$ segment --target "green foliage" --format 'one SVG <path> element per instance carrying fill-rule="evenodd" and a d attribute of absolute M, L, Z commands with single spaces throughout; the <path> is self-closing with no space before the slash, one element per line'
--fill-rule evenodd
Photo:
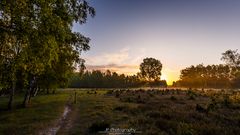
<path fill-rule="evenodd" d="M 192 126 L 186 123 L 182 122 L 180 122 L 177 129 L 177 135 L 195 135 L 196 133 L 196 132 L 192 127 Z"/>
<path fill-rule="evenodd" d="M 58 92 L 54 95 L 40 95 L 33 100 L 32 103 L 32 107 L 30 108 L 19 108 L 19 104 L 21 104 L 22 100 L 22 95 L 16 95 L 15 97 L 15 101 L 13 105 L 15 110 L 13 111 L 4 111 L 2 110 L 5 105 L 6 105 L 8 101 L 7 97 L 0 97 L 0 119 L 1 123 L 0 128 L 0 134 L 3 135 L 7 135 L 5 134 L 11 135 L 16 134 L 20 135 L 29 134 L 39 134 L 38 132 L 42 130 L 44 130 L 54 125 L 57 119 L 62 115 L 65 104 L 69 97 L 70 92 L 64 91 L 56 91 Z M 13 130 L 9 130 L 10 127 L 15 129 Z"/>
<path fill-rule="evenodd" d="M 85 90 L 78 90 L 77 103 L 71 106 L 71 112 L 68 117 L 72 127 L 64 126 L 60 130 L 61 134 L 95 134 L 101 129 L 105 130 L 106 127 L 121 128 L 134 128 L 146 135 L 151 134 L 189 135 L 194 134 L 204 135 L 207 134 L 213 135 L 211 134 L 225 135 L 223 134 L 234 135 L 240 132 L 239 123 L 239 107 L 235 108 L 231 108 L 224 106 L 219 106 L 222 108 L 207 109 L 212 107 L 211 96 L 218 94 L 215 98 L 217 103 L 221 104 L 222 99 L 225 95 L 225 93 L 218 91 L 210 91 L 206 90 L 208 96 L 201 97 L 200 100 L 186 100 L 187 94 L 185 90 L 181 91 L 179 95 L 170 92 L 166 92 L 165 95 L 157 94 L 153 97 L 149 97 L 149 93 L 157 93 L 160 91 L 156 89 L 142 90 L 123 90 L 119 91 L 121 94 L 120 98 L 131 97 L 132 102 L 127 102 L 120 100 L 113 95 L 117 90 L 113 90 L 107 94 L 108 90 L 97 90 L 97 95 L 93 94 L 96 89 L 89 90 L 92 94 L 85 94 L 88 92 Z M 0 126 L 0 134 L 37 134 L 48 127 L 54 126 L 54 121 L 60 116 L 67 99 L 69 99 L 69 94 L 75 92 L 72 90 L 61 92 L 57 91 L 56 95 L 40 95 L 33 99 L 32 108 L 22 108 L 12 112 L 6 111 L 0 111 L 0 120 L 4 121 Z M 199 113 L 193 105 L 198 105 L 205 109 L 203 113 Z M 0 97 L 0 106 L 4 105 L 7 101 L 7 97 Z M 137 101 L 139 94 L 141 99 L 147 99 L 144 104 L 139 104 Z M 173 95 L 179 100 L 172 102 L 169 97 Z M 21 102 L 21 96 L 16 96 L 16 102 Z M 236 94 L 228 91 L 229 96 L 233 96 Z M 13 127 L 15 130 L 9 130 L 9 127 Z M 239 105 L 239 103 L 235 103 L 234 104 Z"/>
<path fill-rule="evenodd" d="M 95 12 L 94 8 L 90 6 L 85 0 L 47 0 L 49 1 L 35 0 L 31 1 L 27 0 L 10 1 L 6 0 L 1 0 L 0 3 L 0 68 L 0 80 L 1 88 L 10 89 L 13 96 L 17 83 L 21 85 L 21 89 L 26 89 L 26 96 L 31 96 L 32 91 L 38 87 L 41 87 L 49 89 L 55 88 L 61 86 L 58 84 L 66 84 L 69 75 L 75 69 L 76 65 L 82 66 L 84 62 L 80 57 L 81 52 L 89 50 L 89 38 L 85 37 L 78 32 L 73 32 L 72 27 L 74 22 L 77 23 L 82 24 L 86 22 L 88 16 L 94 16 Z M 22 74 L 19 77 L 18 73 Z"/>
<path fill-rule="evenodd" d="M 187 95 L 190 97 L 187 99 L 191 100 L 195 100 L 195 98 L 197 95 L 194 91 L 190 89 L 190 90 L 187 91 Z"/>

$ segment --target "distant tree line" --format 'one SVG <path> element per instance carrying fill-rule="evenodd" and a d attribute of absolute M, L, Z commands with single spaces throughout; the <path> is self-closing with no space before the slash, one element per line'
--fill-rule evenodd
<path fill-rule="evenodd" d="M 74 73 L 70 79 L 69 80 L 69 86 L 67 87 L 76 88 L 122 88 L 139 87 L 148 86 L 165 87 L 168 85 L 167 84 L 165 80 L 160 80 L 152 81 L 150 82 L 143 79 L 136 75 L 130 75 L 132 76 L 121 74 L 119 74 L 115 72 L 110 72 L 112 71 L 108 70 L 105 72 L 103 72 L 99 70 L 95 70 L 91 71 L 86 71 L 83 73 L 82 74 L 78 73 Z"/>
<path fill-rule="evenodd" d="M 236 52 L 238 51 L 236 50 L 227 50 L 226 52 L 222 54 L 222 58 L 221 59 L 227 63 L 225 64 L 213 65 L 209 65 L 205 66 L 202 64 L 200 64 L 196 66 L 191 66 L 181 70 L 180 80 L 173 84 L 174 86 L 193 87 L 199 87 L 206 88 L 204 87 L 221 88 L 240 88 L 240 54 Z"/>
<path fill-rule="evenodd" d="M 230 67 L 227 65 L 209 65 L 205 66 L 201 64 L 200 65 L 188 67 L 182 70 L 181 71 L 180 79 L 178 82 L 181 86 L 188 87 L 210 87 L 219 88 L 230 87 L 230 77 L 229 79 Z"/>
<path fill-rule="evenodd" d="M 82 72 L 73 74 L 72 78 L 71 76 L 69 83 L 70 81 L 69 87 L 78 88 L 118 88 L 137 87 L 150 86 L 150 87 L 154 86 L 155 87 L 166 87 L 167 85 L 166 80 L 160 80 L 162 65 L 160 61 L 154 58 L 145 58 L 141 64 L 140 65 L 140 72 L 135 75 L 129 76 L 122 74 L 117 74 L 116 72 L 112 72 L 109 70 L 105 71 L 107 72 L 102 72 L 98 70 Z"/>

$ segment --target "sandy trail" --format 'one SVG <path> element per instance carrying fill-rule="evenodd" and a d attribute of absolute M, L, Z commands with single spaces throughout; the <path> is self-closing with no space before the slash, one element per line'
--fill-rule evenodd
<path fill-rule="evenodd" d="M 66 105 L 64 109 L 64 111 L 61 117 L 61 118 L 58 119 L 56 125 L 45 130 L 39 133 L 39 135 L 56 135 L 59 130 L 65 125 L 65 121 L 67 121 L 68 115 L 71 110 L 71 109 L 69 105 Z"/>

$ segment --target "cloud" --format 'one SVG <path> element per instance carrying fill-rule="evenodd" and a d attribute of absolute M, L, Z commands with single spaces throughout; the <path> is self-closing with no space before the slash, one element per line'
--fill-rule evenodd
<path fill-rule="evenodd" d="M 142 59 L 146 57 L 146 52 L 145 48 L 139 48 L 136 50 L 135 48 L 134 50 L 129 47 L 125 47 L 117 51 L 111 52 L 105 52 L 99 55 L 88 56 L 84 58 L 86 60 L 86 64 L 91 65 L 108 65 L 112 64 L 121 65 L 139 65 L 142 60 Z"/>
<path fill-rule="evenodd" d="M 87 70 L 93 71 L 91 70 L 97 70 L 104 71 L 109 70 L 113 72 L 116 72 L 120 74 L 132 75 L 137 73 L 138 71 L 139 73 L 139 65 L 146 56 L 146 49 L 144 48 L 139 48 L 136 50 L 131 50 L 131 48 L 129 47 L 124 47 L 118 51 L 112 52 L 106 52 L 96 56 L 89 56 L 85 58 Z M 168 83 L 171 84 L 171 82 L 177 80 L 179 76 L 179 71 L 177 70 L 173 67 L 169 68 L 170 67 L 166 68 L 165 65 L 162 70 L 162 78 L 167 79 Z"/>
<path fill-rule="evenodd" d="M 139 73 L 139 65 L 121 65 L 113 64 L 110 64 L 106 65 L 86 65 L 87 69 L 88 70 L 90 71 L 95 70 L 99 70 L 105 72 L 106 70 L 110 70 L 110 71 L 119 73 L 120 74 L 133 75 L 137 73 L 138 71 Z M 166 79 L 168 84 L 172 84 L 172 81 L 174 81 L 178 80 L 179 74 L 179 72 L 171 69 L 165 68 L 162 70 L 162 74 L 161 78 L 164 79 Z"/>
<path fill-rule="evenodd" d="M 101 65 L 118 64 L 122 64 L 126 62 L 129 58 L 129 50 L 131 50 L 127 47 L 124 48 L 116 52 L 104 53 L 101 54 L 97 56 L 91 56 L 84 59 L 86 59 L 86 63 L 90 65 Z"/>
<path fill-rule="evenodd" d="M 136 73 L 137 71 L 138 73 L 138 65 L 121 65 L 113 64 L 109 64 L 107 65 L 86 65 L 88 71 L 89 70 L 97 70 L 104 71 L 109 70 L 113 72 L 118 72 L 116 73 L 131 75 Z"/>
<path fill-rule="evenodd" d="M 139 65 L 144 57 L 146 57 L 146 52 L 144 48 L 140 48 L 137 50 L 131 50 L 130 47 L 124 47 L 118 51 L 112 52 L 106 52 L 96 56 L 89 56 L 83 59 L 87 60 L 86 61 L 86 64 L 87 70 L 98 70 L 105 71 L 108 69 L 115 72 L 120 73 L 122 73 L 130 75 L 135 74 L 138 72 L 139 72 Z"/>

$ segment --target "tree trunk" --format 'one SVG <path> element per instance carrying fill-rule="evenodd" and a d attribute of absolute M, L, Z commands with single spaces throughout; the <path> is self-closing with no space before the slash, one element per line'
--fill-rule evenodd
<path fill-rule="evenodd" d="M 33 97 L 37 96 L 37 94 L 40 88 L 36 88 L 34 92 Z"/>
<path fill-rule="evenodd" d="M 47 88 L 47 94 L 51 93 L 49 92 L 49 88 Z"/>
<path fill-rule="evenodd" d="M 11 90 L 9 98 L 8 106 L 8 110 L 12 110 L 13 106 L 14 95 L 15 89 L 16 88 L 12 87 Z"/>
<path fill-rule="evenodd" d="M 8 106 L 8 110 L 11 110 L 13 108 L 14 94 L 15 94 L 16 82 L 14 82 L 13 80 L 12 85 L 10 89 L 11 89 L 9 99 Z"/>
<path fill-rule="evenodd" d="M 33 92 L 34 90 L 33 85 L 31 88 L 30 86 L 29 95 L 27 101 L 28 104 L 31 104 L 31 97 L 33 96 Z"/>
<path fill-rule="evenodd" d="M 30 94 L 28 98 L 27 104 L 31 104 L 31 99 L 32 95 Z"/>
<path fill-rule="evenodd" d="M 31 101 L 31 97 L 33 93 L 34 87 L 36 82 L 36 78 L 34 77 L 30 80 L 29 84 L 29 88 L 26 92 L 23 103 L 23 107 L 27 107 L 27 106 Z"/>
<path fill-rule="evenodd" d="M 24 99 L 22 105 L 24 108 L 27 107 L 27 103 L 29 102 L 27 102 L 29 98 L 30 94 L 29 89 L 28 89 L 25 94 Z"/>

